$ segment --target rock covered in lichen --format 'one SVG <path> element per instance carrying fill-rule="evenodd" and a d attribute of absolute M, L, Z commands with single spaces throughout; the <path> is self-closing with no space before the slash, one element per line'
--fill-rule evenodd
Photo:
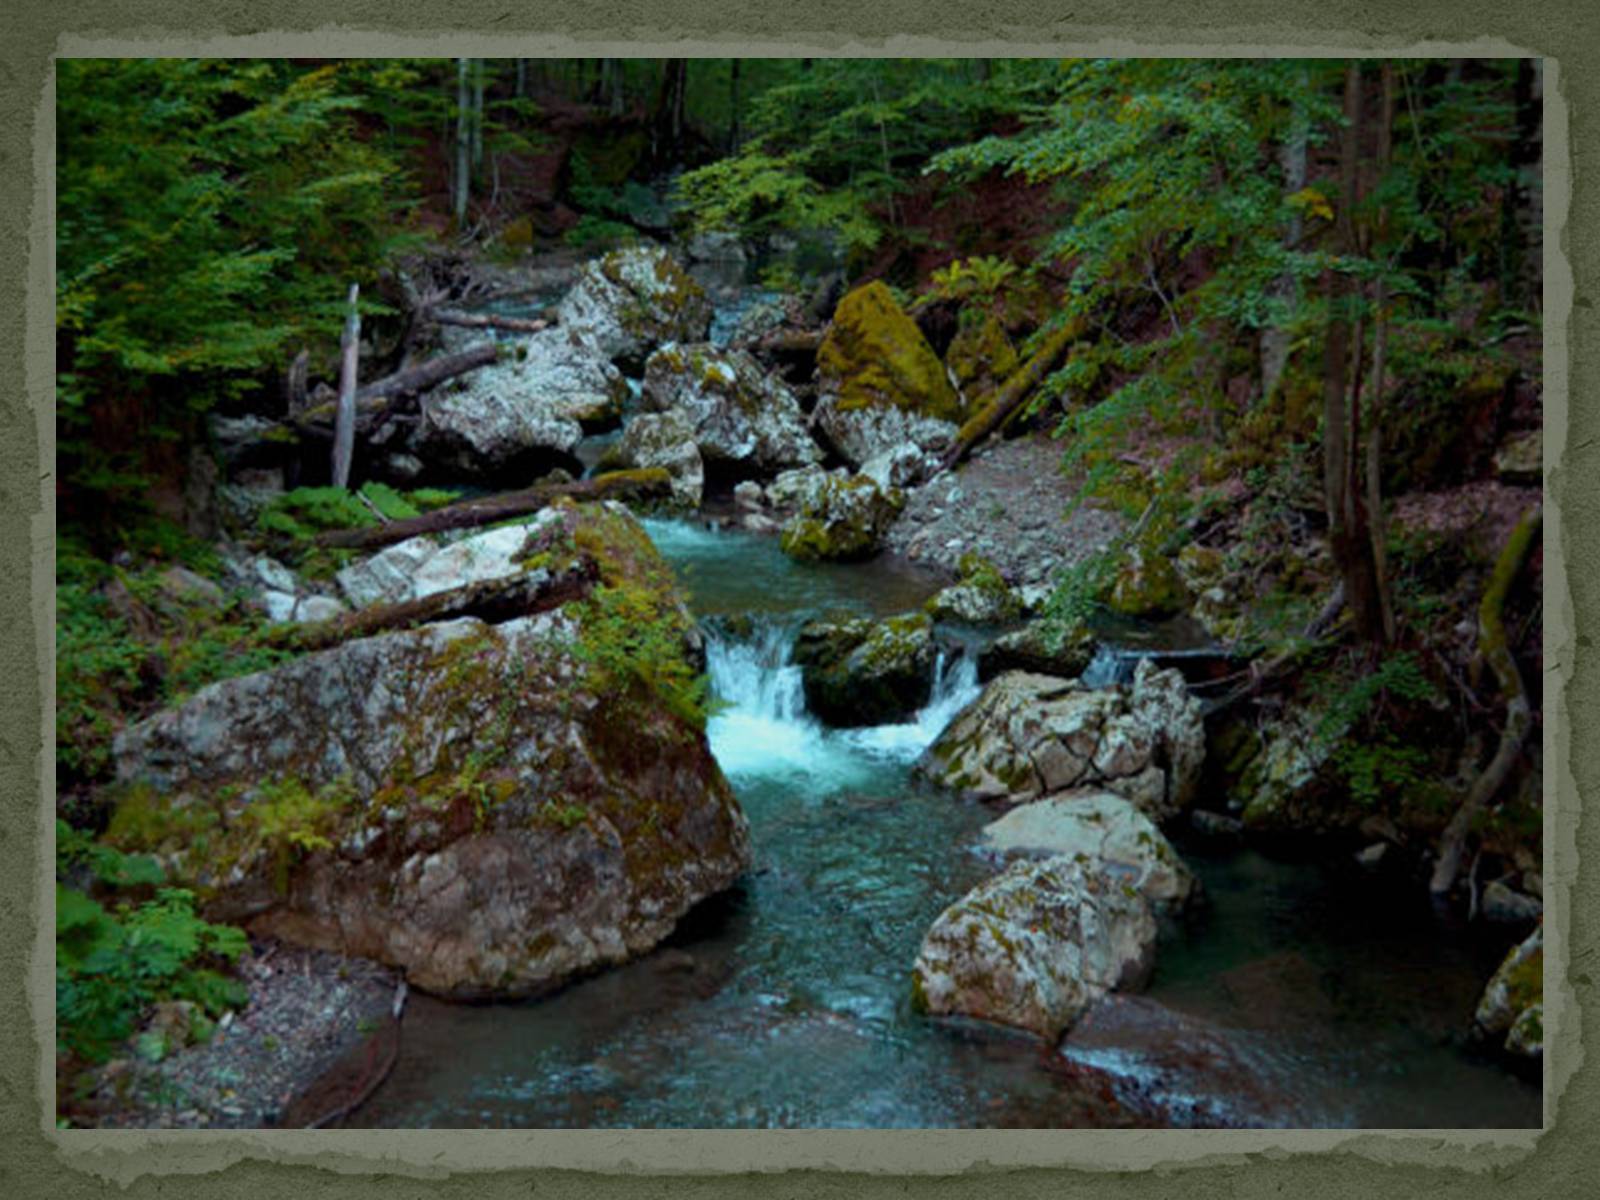
<path fill-rule="evenodd" d="M 520 575 L 525 545 L 561 520 L 556 509 L 544 509 L 523 522 L 475 532 L 452 541 L 425 534 L 396 543 L 337 572 L 336 581 L 349 603 L 358 608 L 381 603 L 401 603 L 470 584 Z"/>
<path fill-rule="evenodd" d="M 1129 545 L 1117 569 L 1107 601 L 1109 608 L 1122 615 L 1140 619 L 1154 619 L 1175 615 L 1183 611 L 1189 600 L 1183 581 L 1169 559 L 1149 543 Z"/>
<path fill-rule="evenodd" d="M 847 294 L 840 302 L 818 353 L 819 402 L 813 418 L 842 457 L 855 469 L 896 445 L 913 445 L 924 451 L 940 449 L 953 438 L 966 412 L 938 357 L 883 283 L 875 281 Z"/>
<path fill-rule="evenodd" d="M 998 387 L 1014 373 L 1019 363 L 1017 354 L 1002 324 L 992 313 L 980 321 L 964 325 L 951 341 L 945 356 L 946 364 L 971 408 L 977 408 Z"/>
<path fill-rule="evenodd" d="M 572 331 L 597 346 L 604 356 L 613 359 L 640 361 L 654 348 L 668 342 L 703 342 L 710 325 L 713 306 L 703 290 L 665 250 L 650 245 L 619 249 L 586 264 L 556 310 L 562 329 Z"/>
<path fill-rule="evenodd" d="M 1195 889 L 1195 878 L 1157 827 L 1127 799 L 1093 788 L 1072 790 L 1018 806 L 982 830 L 980 848 L 1006 858 L 1067 856 L 1085 863 L 1134 888 L 1159 910 L 1177 911 L 1188 902 Z"/>
<path fill-rule="evenodd" d="M 797 513 L 783 527 L 780 546 L 784 553 L 801 560 L 858 561 L 877 554 L 884 534 L 904 505 L 903 495 L 897 490 L 882 491 L 874 481 L 863 476 L 828 475 L 808 478 Z"/>
<path fill-rule="evenodd" d="M 753 470 L 764 475 L 817 462 L 822 454 L 810 437 L 798 400 L 778 376 L 765 372 L 756 361 L 743 351 L 719 351 L 708 345 L 669 345 L 657 350 L 646 362 L 642 398 L 649 409 L 682 413 L 692 425 L 694 439 L 705 461 Z"/>
<path fill-rule="evenodd" d="M 978 553 L 968 551 L 959 562 L 960 582 L 943 589 L 928 601 L 926 610 L 939 620 L 956 621 L 971 625 L 1005 624 L 1020 619 L 1024 613 L 1024 604 L 991 561 Z"/>
<path fill-rule="evenodd" d="M 936 656 L 930 619 L 925 614 L 907 614 L 877 622 L 863 619 L 811 621 L 800 630 L 793 651 L 793 659 L 801 668 L 808 709 L 824 722 L 839 726 L 876 725 L 906 720 L 927 703 L 931 694 Z"/>
<path fill-rule="evenodd" d="M 693 510 L 700 506 L 704 485 L 704 460 L 696 442 L 694 422 L 685 412 L 675 411 L 637 414 L 628 422 L 620 438 L 602 457 L 599 466 L 604 469 L 660 467 L 671 475 L 671 498 L 676 507 Z"/>
<path fill-rule="evenodd" d="M 421 420 L 411 438 L 410 449 L 427 464 L 444 472 L 506 474 L 553 456 L 570 456 L 586 429 L 616 423 L 627 395 L 626 381 L 592 341 L 564 328 L 538 332 L 505 348 L 499 361 L 455 379 L 425 396 L 421 403 Z"/>
<path fill-rule="evenodd" d="M 1095 650 L 1095 636 L 1082 622 L 1059 625 L 1043 620 L 1033 620 L 1020 628 L 1001 635 L 980 652 L 978 663 L 979 679 L 985 682 L 1007 671 L 1020 671 L 1069 679 L 1079 678 L 1088 665 Z"/>
<path fill-rule="evenodd" d="M 491 998 L 536 994 L 589 970 L 640 954 L 660 941 L 692 904 L 732 883 L 749 861 L 747 824 L 704 739 L 703 710 L 695 711 L 688 617 L 665 564 L 621 505 L 563 505 L 561 535 L 542 556 L 577 579 L 599 581 L 561 607 L 489 625 L 465 619 L 348 642 L 260 673 L 220 682 L 124 731 L 115 744 L 120 801 L 108 834 L 115 845 L 159 856 L 173 882 L 196 889 L 213 919 L 248 921 L 254 931 L 397 965 L 419 987 L 454 997 Z"/>
<path fill-rule="evenodd" d="M 1474 1017 L 1474 1026 L 1479 1035 L 1501 1044 L 1508 1053 L 1524 1059 L 1540 1059 L 1543 1051 L 1543 923 L 1524 940 L 1511 950 L 1486 987 Z"/>
<path fill-rule="evenodd" d="M 1132 688 L 1087 689 L 1081 682 L 1015 671 L 1000 675 L 943 731 L 922 759 L 922 771 L 932 779 L 983 799 L 1023 800 L 1078 787 L 1095 786 L 1127 798 L 1154 821 L 1165 821 L 1191 804 L 1204 756 L 1204 735 L 1199 704 L 1189 694 L 1180 672 L 1157 670 L 1148 660 L 1140 662 Z"/>
<path fill-rule="evenodd" d="M 944 910 L 925 936 L 913 969 L 913 1003 L 929 1015 L 959 1015 L 1019 1028 L 1053 1042 L 1099 999 L 1114 989 L 1138 986 L 1148 974 L 1158 927 L 1150 907 L 1134 888 L 1063 854 L 1040 861 L 1017 863 Z"/>

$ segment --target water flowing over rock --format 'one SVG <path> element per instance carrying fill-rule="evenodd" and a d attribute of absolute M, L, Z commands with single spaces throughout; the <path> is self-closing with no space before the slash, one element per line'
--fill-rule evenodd
<path fill-rule="evenodd" d="M 421 403 L 422 419 L 410 443 L 414 454 L 443 471 L 504 475 L 555 456 L 571 456 L 586 427 L 616 423 L 627 395 L 626 381 L 593 342 L 564 328 L 539 332 L 513 344 L 500 361 L 467 374 L 426 396 Z"/>
<path fill-rule="evenodd" d="M 689 277 L 668 252 L 657 247 L 638 246 L 617 250 L 585 265 L 556 311 L 561 326 L 597 346 L 602 354 L 610 359 L 642 362 L 652 349 L 667 342 L 704 342 L 711 322 L 712 305 L 702 288 Z"/>
<path fill-rule="evenodd" d="M 694 439 L 706 461 L 743 468 L 764 475 L 817 462 L 822 453 L 810 437 L 799 402 L 780 378 L 767 372 L 749 354 L 739 351 L 719 351 L 707 345 L 668 345 L 655 352 L 646 363 L 642 399 L 649 409 L 682 413 L 692 424 Z"/>
<path fill-rule="evenodd" d="M 983 799 L 1018 801 L 1077 787 L 1097 786 L 1128 799 L 1157 823 L 1184 810 L 1192 800 L 1205 750 L 1200 705 L 1188 693 L 1180 673 L 1140 662 L 1132 688 L 1087 689 L 1078 681 L 1012 671 L 993 679 L 932 746 L 921 764 L 928 777 Z"/>
<path fill-rule="evenodd" d="M 793 652 L 794 661 L 800 665 L 808 709 L 823 721 L 836 726 L 861 726 L 893 723 L 907 719 L 928 702 L 932 689 L 936 654 L 933 641 L 931 620 L 924 614 L 909 614 L 879 622 L 864 620 L 810 622 L 800 630 Z"/>
<path fill-rule="evenodd" d="M 495 625 L 464 619 L 347 642 L 254 675 L 220 682 L 124 731 L 115 744 L 120 797 L 109 835 L 122 848 L 156 854 L 174 882 L 197 890 L 212 918 L 248 922 L 255 932 L 379 960 L 404 969 L 414 985 L 454 998 L 497 998 L 537 994 L 587 971 L 636 956 L 658 943 L 692 904 L 731 884 L 750 861 L 746 823 L 697 723 L 681 714 L 658 684 L 673 668 L 662 660 L 637 671 L 615 640 L 619 618 L 665 645 L 688 627 L 666 569 L 635 522 L 617 506 L 569 506 L 570 548 L 599 562 L 601 582 L 592 597 Z"/>
<path fill-rule="evenodd" d="M 978 887 L 942 913 L 927 933 L 913 968 L 913 1003 L 931 1015 L 961 1015 L 1023 1029 L 1053 1042 L 1099 999 L 1114 989 L 1139 986 L 1148 974 L 1158 927 L 1147 902 L 1121 882 L 1063 855 L 1039 861 L 1019 863 Z"/>
<path fill-rule="evenodd" d="M 911 445 L 924 452 L 940 450 L 952 440 L 966 414 L 942 364 L 913 321 L 900 308 L 885 285 L 875 281 L 846 295 L 840 302 L 818 354 L 820 400 L 813 417 L 837 452 L 855 469 L 900 445 Z"/>
<path fill-rule="evenodd" d="M 698 509 L 702 500 L 704 484 L 704 460 L 695 440 L 695 430 L 692 420 L 686 413 L 675 411 L 637 414 L 628 422 L 620 438 L 602 457 L 599 465 L 603 469 L 660 467 L 668 471 L 671 478 L 671 495 L 675 506 L 691 510 Z"/>
<path fill-rule="evenodd" d="M 1103 791 L 1085 790 L 1064 793 L 1019 806 L 983 829 L 981 848 L 1005 857 L 1065 855 L 1083 862 L 1134 888 L 1158 909 L 1177 911 L 1189 901 L 1195 887 L 1195 878 L 1156 826 L 1127 800 Z"/>
<path fill-rule="evenodd" d="M 1542 990 L 1544 961 L 1542 923 L 1521 943 L 1512 949 L 1486 987 L 1474 1017 L 1474 1024 L 1480 1035 L 1501 1043 L 1510 1055 L 1526 1059 L 1541 1059 L 1543 1049 L 1543 1021 Z"/>
<path fill-rule="evenodd" d="M 844 477 L 829 475 L 814 484 L 806 483 L 798 513 L 784 525 L 780 545 L 785 553 L 802 560 L 856 561 L 868 558 L 879 551 L 883 535 L 901 510 L 905 499 L 898 490 L 883 491 L 871 480 L 863 476 Z"/>

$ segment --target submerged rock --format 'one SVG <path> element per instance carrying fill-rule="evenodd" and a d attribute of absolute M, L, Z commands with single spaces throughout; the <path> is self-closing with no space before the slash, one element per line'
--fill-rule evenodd
<path fill-rule="evenodd" d="M 639 362 L 654 348 L 667 342 L 697 342 L 705 340 L 713 309 L 704 291 L 665 250 L 651 246 L 637 246 L 617 250 L 586 264 L 572 287 L 556 308 L 561 327 L 596 345 L 606 358 Z"/>
<path fill-rule="evenodd" d="M 1055 1042 L 1095 1002 L 1114 989 L 1140 985 L 1149 972 L 1157 928 L 1150 906 L 1130 887 L 1066 855 L 1014 865 L 944 910 L 926 935 L 913 968 L 913 1002 L 930 1015 L 961 1015 L 1015 1027 Z"/>
<path fill-rule="evenodd" d="M 913 321 L 901 309 L 885 285 L 875 281 L 847 294 L 840 302 L 818 354 L 820 398 L 814 418 L 838 453 L 855 469 L 896 446 L 911 445 L 923 451 L 940 450 L 952 440 L 966 412 L 941 363 Z"/>
<path fill-rule="evenodd" d="M 422 419 L 411 439 L 411 451 L 440 471 L 468 474 L 479 472 L 506 475 L 553 456 L 570 456 L 584 434 L 584 427 L 616 424 L 627 395 L 626 381 L 594 343 L 564 328 L 538 332 L 514 344 L 498 361 L 442 386 L 421 400 Z"/>
<path fill-rule="evenodd" d="M 787 555 L 802 560 L 858 561 L 877 554 L 884 534 L 905 503 L 899 490 L 882 491 L 873 481 L 863 476 L 843 477 L 830 474 L 813 483 L 808 482 L 797 514 L 783 526 L 780 547 Z"/>
<path fill-rule="evenodd" d="M 1151 819 L 1160 823 L 1186 809 L 1192 800 L 1205 750 L 1200 708 L 1176 670 L 1158 670 L 1147 660 L 1140 662 L 1132 688 L 1087 689 L 1078 681 L 1014 671 L 996 677 L 938 738 L 922 760 L 922 769 L 930 778 L 983 799 L 1019 801 L 1076 787 L 1097 786 L 1130 800 Z"/>
<path fill-rule="evenodd" d="M 257 932 L 402 967 L 413 985 L 454 998 L 527 996 L 652 948 L 694 903 L 731 884 L 750 861 L 746 823 L 686 701 L 693 675 L 686 645 L 690 624 L 668 569 L 621 506 L 567 506 L 567 549 L 596 563 L 600 581 L 588 597 L 496 625 L 465 619 L 348 642 L 257 674 L 220 682 L 124 731 L 115 743 L 120 800 L 108 833 L 114 845 L 158 856 L 174 883 L 197 890 L 211 918 L 247 922 Z"/>
<path fill-rule="evenodd" d="M 671 494 L 674 505 L 686 509 L 698 509 L 702 500 L 704 484 L 704 464 L 701 452 L 696 444 L 694 426 L 690 417 L 681 411 L 636 414 L 627 424 L 620 439 L 602 456 L 599 465 L 601 470 L 659 467 L 667 470 L 671 478 Z"/>
<path fill-rule="evenodd" d="M 1125 798 L 1101 791 L 1086 789 L 1063 793 L 1019 806 L 983 829 L 980 844 L 983 849 L 1008 858 L 1066 855 L 1133 887 L 1157 908 L 1176 912 L 1188 902 L 1195 888 L 1195 878 L 1156 826 Z"/>
<path fill-rule="evenodd" d="M 801 628 L 793 652 L 793 659 L 801 668 L 808 709 L 823 721 L 836 726 L 876 725 L 906 720 L 927 703 L 931 695 L 936 656 L 930 619 L 925 614 L 909 614 L 877 622 L 859 619 L 839 622 L 814 621 Z"/>
<path fill-rule="evenodd" d="M 798 400 L 778 376 L 767 373 L 749 354 L 739 351 L 719 351 L 707 345 L 668 345 L 654 352 L 646 363 L 642 396 L 645 404 L 656 411 L 680 412 L 689 422 L 701 454 L 709 462 L 741 467 L 766 475 L 819 461 L 822 453 L 810 437 Z"/>
<path fill-rule="evenodd" d="M 1482 1036 L 1500 1043 L 1508 1053 L 1520 1058 L 1535 1060 L 1542 1058 L 1543 1032 L 1542 986 L 1544 966 L 1542 924 L 1521 943 L 1511 950 L 1486 987 L 1474 1017 L 1475 1030 Z"/>

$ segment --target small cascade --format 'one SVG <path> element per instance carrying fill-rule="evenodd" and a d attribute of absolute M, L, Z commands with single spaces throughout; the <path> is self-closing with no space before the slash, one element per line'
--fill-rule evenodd
<path fill-rule="evenodd" d="M 909 722 L 837 731 L 824 727 L 806 708 L 801 669 L 790 660 L 799 621 L 758 620 L 751 638 L 735 638 L 715 629 L 707 631 L 707 667 L 713 694 L 721 707 L 708 724 L 708 737 L 717 760 L 729 777 L 810 777 L 833 786 L 845 786 L 873 770 L 873 760 L 908 762 L 920 754 L 979 691 L 974 655 L 938 656 L 930 701 Z"/>

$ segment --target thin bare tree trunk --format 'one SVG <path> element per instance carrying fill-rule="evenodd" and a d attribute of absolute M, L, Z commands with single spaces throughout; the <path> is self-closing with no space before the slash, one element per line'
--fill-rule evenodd
<path fill-rule="evenodd" d="M 469 191 L 470 161 L 469 59 L 457 58 L 457 118 L 454 193 L 453 211 L 457 225 L 461 226 L 465 222 Z"/>
<path fill-rule="evenodd" d="M 473 91 L 471 135 L 471 158 L 474 172 L 481 167 L 483 155 L 483 131 L 484 121 L 485 59 L 473 59 Z"/>
<path fill-rule="evenodd" d="M 1284 174 L 1284 187 L 1290 195 L 1301 192 L 1306 186 L 1309 132 L 1303 104 L 1297 101 L 1291 105 L 1290 126 L 1286 139 L 1279 147 L 1279 161 Z M 1289 329 L 1283 325 L 1270 325 L 1262 331 L 1261 342 L 1262 398 L 1270 401 L 1276 392 L 1287 365 L 1290 343 Z M 1299 292 L 1297 282 L 1292 274 L 1284 273 L 1276 278 L 1270 286 L 1270 296 L 1291 310 Z M 1288 247 L 1297 246 L 1304 234 L 1303 221 L 1297 209 L 1289 219 L 1283 244 Z M 1305 71 L 1301 70 L 1302 87 L 1309 87 Z"/>
<path fill-rule="evenodd" d="M 348 309 L 341 342 L 342 353 L 339 391 L 332 459 L 332 485 L 341 489 L 348 486 L 354 439 L 359 350 L 360 319 L 357 307 L 359 284 L 351 284 L 347 303 Z"/>
<path fill-rule="evenodd" d="M 1387 280 L 1380 273 L 1375 286 L 1374 309 L 1374 345 L 1366 446 L 1366 490 L 1368 526 L 1384 644 L 1392 644 L 1397 633 L 1388 579 L 1385 522 L 1382 498 L 1382 427 L 1386 366 L 1387 332 Z M 1392 127 L 1395 105 L 1394 65 L 1386 61 L 1382 66 L 1383 102 L 1378 133 L 1377 186 L 1381 187 L 1390 166 L 1392 147 Z M 1379 208 L 1375 241 L 1377 253 L 1382 254 L 1387 244 L 1389 215 L 1387 205 Z"/>

